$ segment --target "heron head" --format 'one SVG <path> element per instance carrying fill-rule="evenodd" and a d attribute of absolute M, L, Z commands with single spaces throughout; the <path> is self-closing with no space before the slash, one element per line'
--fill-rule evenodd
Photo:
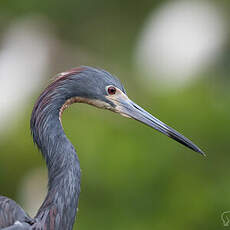
<path fill-rule="evenodd" d="M 83 67 L 80 74 L 73 75 L 72 81 L 73 81 L 78 84 L 73 84 L 74 91 L 79 93 L 76 97 L 69 99 L 74 100 L 69 103 L 80 102 L 89 104 L 103 109 L 107 109 L 112 111 L 118 113 L 123 116 L 134 119 L 147 125 L 164 134 L 182 144 L 195 151 L 204 155 L 203 151 L 188 139 L 178 132 L 172 128 L 168 126 L 159 120 L 129 99 L 120 81 L 109 73 L 103 70 L 96 69 L 91 67 Z"/>

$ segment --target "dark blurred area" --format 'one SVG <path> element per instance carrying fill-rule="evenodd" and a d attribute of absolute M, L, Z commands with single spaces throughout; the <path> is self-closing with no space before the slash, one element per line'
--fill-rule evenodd
<path fill-rule="evenodd" d="M 82 188 L 78 216 L 74 229 L 130 229 L 134 230 L 145 229 L 224 229 L 221 214 L 225 211 L 230 211 L 229 152 L 230 106 L 230 49 L 229 24 L 230 2 L 226 0 L 206 1 L 156 1 L 152 0 L 132 1 L 79 0 L 59 1 L 8 0 L 0 2 L 0 194 L 16 200 L 30 215 L 34 215 L 45 196 L 47 180 L 45 163 L 37 149 L 33 144 L 29 128 L 30 115 L 35 101 L 39 94 L 55 75 L 76 66 L 85 65 L 103 68 L 115 75 L 122 81 L 130 98 L 158 118 L 192 140 L 207 154 L 205 158 L 155 131 L 141 124 L 109 112 L 100 110 L 84 105 L 75 104 L 64 113 L 63 120 L 65 131 L 75 147 L 79 156 L 82 170 Z"/>

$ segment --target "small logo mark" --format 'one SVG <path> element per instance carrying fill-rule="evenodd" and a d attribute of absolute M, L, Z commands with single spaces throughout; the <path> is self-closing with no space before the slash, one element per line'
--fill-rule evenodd
<path fill-rule="evenodd" d="M 221 214 L 221 219 L 223 223 L 224 226 L 226 227 L 230 226 L 230 211 L 226 211 Z"/>

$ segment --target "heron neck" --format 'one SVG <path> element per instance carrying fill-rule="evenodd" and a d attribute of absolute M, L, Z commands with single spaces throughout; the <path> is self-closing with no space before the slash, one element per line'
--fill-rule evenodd
<path fill-rule="evenodd" d="M 77 210 L 79 193 L 80 193 L 80 168 L 79 161 L 73 146 L 66 136 L 62 127 L 59 116 L 59 112 L 62 106 L 65 102 L 65 99 L 56 97 L 54 101 L 46 97 L 41 100 L 38 100 L 38 104 L 35 105 L 31 120 L 31 128 L 34 140 L 45 158 L 48 170 L 48 192 L 46 197 L 35 218 L 37 218 L 46 225 L 52 218 L 52 224 L 56 226 L 54 229 L 62 229 L 71 230 L 75 220 Z M 44 102 L 46 103 L 44 107 Z"/>

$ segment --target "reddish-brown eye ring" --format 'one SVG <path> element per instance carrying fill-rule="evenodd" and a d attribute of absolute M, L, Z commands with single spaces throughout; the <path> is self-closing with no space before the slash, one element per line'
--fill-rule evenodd
<path fill-rule="evenodd" d="M 108 89 L 108 94 L 110 95 L 114 95 L 116 92 L 116 88 L 112 86 L 111 85 Z"/>

